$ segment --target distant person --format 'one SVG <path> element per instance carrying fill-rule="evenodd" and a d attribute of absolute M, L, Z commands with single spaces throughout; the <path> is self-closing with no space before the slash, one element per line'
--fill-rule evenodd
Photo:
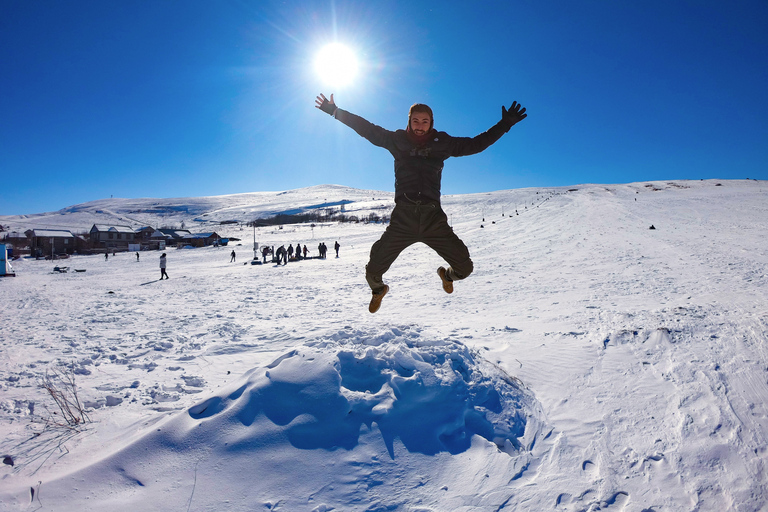
<path fill-rule="evenodd" d="M 296 246 L 295 251 L 296 259 L 298 260 L 302 259 L 301 254 L 302 248 L 301 250 L 301 245 L 297 243 Z"/>
<path fill-rule="evenodd" d="M 288 257 L 289 259 L 293 257 L 294 251 L 294 250 L 293 246 L 289 244 L 287 251 Z"/>
<path fill-rule="evenodd" d="M 270 248 L 266 246 L 262 249 L 263 263 L 266 264 L 266 259 L 267 257 L 270 253 Z"/>
<path fill-rule="evenodd" d="M 166 271 L 167 260 L 166 259 L 166 253 L 163 253 L 160 257 L 159 261 L 159 265 L 161 272 L 161 276 L 160 280 L 164 279 L 169 279 L 169 277 Z"/>
<path fill-rule="evenodd" d="M 139 262 L 140 258 L 139 252 L 136 252 L 136 261 Z"/>
<path fill-rule="evenodd" d="M 277 265 L 280 265 L 282 259 L 284 261 L 284 265 L 287 265 L 287 261 L 286 250 L 283 244 L 277 249 L 276 253 L 277 259 Z"/>
<path fill-rule="evenodd" d="M 454 137 L 434 129 L 434 116 L 430 107 L 419 103 L 412 105 L 409 111 L 407 128 L 394 131 L 387 130 L 336 106 L 332 94 L 329 100 L 321 93 L 316 99 L 316 107 L 351 128 L 374 145 L 388 150 L 394 158 L 395 186 L 395 205 L 390 222 L 380 239 L 372 245 L 365 275 L 372 292 L 369 311 L 376 312 L 389 288 L 383 281 L 383 275 L 403 250 L 416 242 L 424 243 L 437 252 L 449 265 L 447 269 L 441 266 L 437 270 L 445 293 L 453 293 L 453 281 L 464 279 L 473 271 L 473 264 L 467 248 L 448 223 L 440 204 L 441 178 L 444 162 L 449 158 L 480 153 L 500 139 L 512 126 L 526 118 L 525 108 L 514 101 L 509 110 L 502 106 L 501 120 L 485 132 L 474 137 Z"/>
<path fill-rule="evenodd" d="M 336 255 L 336 259 L 337 258 L 339 257 L 339 253 L 340 245 L 338 241 L 336 241 L 334 246 Z"/>
<path fill-rule="evenodd" d="M 236 254 L 235 250 L 232 250 L 231 255 L 230 263 L 231 262 L 235 262 L 236 260 Z"/>
<path fill-rule="evenodd" d="M 303 253 L 304 259 L 307 259 L 308 255 L 308 249 L 306 245 L 304 245 L 303 249 Z"/>
<path fill-rule="evenodd" d="M 107 261 L 109 256 L 107 251 L 106 253 L 105 251 L 105 261 Z"/>

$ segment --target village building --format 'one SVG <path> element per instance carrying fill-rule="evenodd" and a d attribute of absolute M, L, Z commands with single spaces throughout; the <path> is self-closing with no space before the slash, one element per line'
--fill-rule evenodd
<path fill-rule="evenodd" d="M 25 233 L 16 231 L 5 232 L 2 241 L 6 245 L 8 253 L 11 257 L 20 256 L 24 254 L 31 254 L 30 245 L 30 240 Z"/>
<path fill-rule="evenodd" d="M 153 238 L 158 237 L 162 235 L 166 241 L 166 245 L 173 245 L 184 244 L 183 240 L 185 236 L 191 234 L 190 230 L 180 229 L 170 229 L 162 228 L 157 230 L 153 234 Z"/>
<path fill-rule="evenodd" d="M 149 226 L 146 226 L 135 230 L 135 243 L 139 243 L 144 244 L 149 242 L 152 240 L 152 236 L 156 231 L 155 229 Z"/>
<path fill-rule="evenodd" d="M 220 245 L 221 238 L 216 232 L 212 232 L 208 233 L 198 233 L 185 235 L 182 242 L 186 245 L 190 245 L 196 247 L 201 247 L 215 245 Z"/>
<path fill-rule="evenodd" d="M 128 250 L 128 246 L 136 243 L 134 230 L 128 226 L 112 226 L 108 225 L 94 224 L 90 231 L 90 238 L 91 244 L 94 249 L 116 250 Z"/>
<path fill-rule="evenodd" d="M 155 230 L 152 234 L 150 238 L 150 247 L 159 249 L 163 250 L 168 245 L 172 245 L 173 239 L 172 235 L 167 235 L 159 230 Z"/>
<path fill-rule="evenodd" d="M 42 257 L 52 259 L 73 254 L 76 249 L 76 237 L 68 230 L 40 229 L 32 229 L 25 232 L 26 237 L 29 241 L 29 246 L 31 251 L 31 255 L 38 258 Z"/>

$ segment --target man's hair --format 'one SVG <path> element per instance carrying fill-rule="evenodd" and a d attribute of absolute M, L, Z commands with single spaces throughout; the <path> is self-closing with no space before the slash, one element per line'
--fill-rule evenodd
<path fill-rule="evenodd" d="M 409 110 L 409 119 L 408 124 L 410 127 L 411 118 L 413 113 L 416 112 L 425 113 L 429 114 L 430 118 L 430 129 L 432 129 L 434 125 L 434 118 L 432 110 L 427 104 L 416 103 L 411 106 Z"/>

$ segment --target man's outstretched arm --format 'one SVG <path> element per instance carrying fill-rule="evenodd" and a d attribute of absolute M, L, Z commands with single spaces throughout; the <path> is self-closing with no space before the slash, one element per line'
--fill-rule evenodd
<path fill-rule="evenodd" d="M 395 148 L 392 142 L 392 132 L 381 127 L 373 124 L 361 117 L 339 108 L 335 105 L 333 93 L 328 100 L 322 93 L 316 97 L 316 108 L 332 116 L 341 122 L 354 130 L 361 136 L 376 146 L 382 147 L 391 151 Z"/>
<path fill-rule="evenodd" d="M 522 120 L 527 117 L 526 109 L 516 102 L 513 103 L 509 110 L 502 106 L 502 119 L 487 131 L 472 138 L 458 137 L 453 138 L 453 146 L 451 152 L 451 156 L 465 156 L 475 154 L 483 151 L 493 144 L 511 129 L 510 128 Z"/>

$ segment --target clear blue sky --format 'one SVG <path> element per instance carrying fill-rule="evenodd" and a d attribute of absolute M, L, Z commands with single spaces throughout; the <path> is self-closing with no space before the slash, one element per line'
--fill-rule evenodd
<path fill-rule="evenodd" d="M 0 215 L 46 212 L 99 198 L 200 196 L 295 188 L 327 183 L 393 191 L 392 157 L 313 107 L 317 93 L 334 94 L 338 105 L 388 129 L 405 128 L 409 105 L 420 101 L 434 108 L 436 127 L 456 136 L 475 136 L 499 120 L 502 105 L 517 100 L 527 108 L 530 116 L 483 154 L 448 160 L 443 175 L 443 193 L 466 193 L 525 187 L 676 179 L 733 178 L 768 179 L 768 1 L 762 0 L 440 1 L 146 0 L 82 1 L 0 0 Z M 359 79 L 337 91 L 321 82 L 312 65 L 317 49 L 335 39 L 354 48 L 362 65 Z"/>

